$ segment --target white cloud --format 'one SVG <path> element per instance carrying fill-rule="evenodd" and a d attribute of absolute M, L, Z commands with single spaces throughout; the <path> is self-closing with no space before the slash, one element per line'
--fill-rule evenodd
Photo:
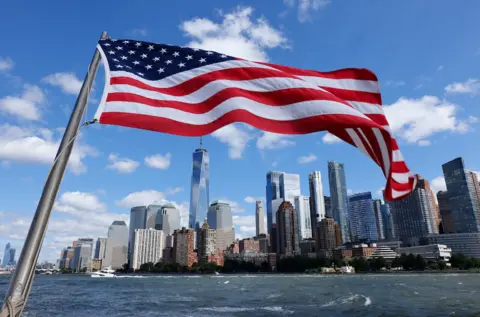
<path fill-rule="evenodd" d="M 155 154 L 151 156 L 145 157 L 144 161 L 146 165 L 152 168 L 155 168 L 165 170 L 169 168 L 170 167 L 171 159 L 172 156 L 171 153 L 168 153 L 164 155 L 159 154 Z"/>
<path fill-rule="evenodd" d="M 145 190 L 131 193 L 122 199 L 118 201 L 116 201 L 116 205 L 122 208 L 129 209 L 136 206 L 147 205 L 151 204 L 155 202 L 162 204 L 167 203 L 166 197 L 174 194 L 180 191 L 182 188 L 175 188 L 173 189 L 168 189 L 164 192 L 160 192 L 155 190 Z"/>
<path fill-rule="evenodd" d="M 223 127 L 212 133 L 212 136 L 216 138 L 221 142 L 227 144 L 229 147 L 229 157 L 233 159 L 238 159 L 242 158 L 243 153 L 249 141 L 252 137 L 249 133 L 241 129 L 239 125 L 231 124 Z"/>
<path fill-rule="evenodd" d="M 111 153 L 108 157 L 109 162 L 110 162 L 107 166 L 108 169 L 111 169 L 115 170 L 120 173 L 126 174 L 127 173 L 132 173 L 137 169 L 140 164 L 140 163 L 131 159 L 127 158 L 123 158 L 119 157 L 117 153 Z"/>
<path fill-rule="evenodd" d="M 429 140 L 420 140 L 416 143 L 420 146 L 429 146 L 431 145 L 431 141 Z"/>
<path fill-rule="evenodd" d="M 406 84 L 405 81 L 400 81 L 388 80 L 386 81 L 385 82 L 385 86 L 396 87 L 400 87 L 405 85 Z"/>
<path fill-rule="evenodd" d="M 473 96 L 478 95 L 480 95 L 480 79 L 475 79 L 471 78 L 464 82 L 455 82 L 446 86 L 445 89 L 446 93 L 453 94 L 468 94 Z"/>
<path fill-rule="evenodd" d="M 357 190 L 347 189 L 347 195 L 353 195 L 355 194 L 367 192 L 368 191 L 362 190 Z"/>
<path fill-rule="evenodd" d="M 142 36 L 144 37 L 148 35 L 148 30 L 144 28 L 136 28 L 131 30 L 127 33 L 131 36 Z"/>
<path fill-rule="evenodd" d="M 430 181 L 430 185 L 432 190 L 435 194 L 439 191 L 446 191 L 446 185 L 445 180 L 443 176 L 439 176 Z"/>
<path fill-rule="evenodd" d="M 92 193 L 90 193 L 75 191 L 77 192 L 66 192 L 61 195 L 56 204 L 55 207 L 57 211 L 76 214 L 78 210 L 80 212 L 86 211 L 106 212 L 107 208 L 106 204 L 100 201 L 99 197 Z"/>
<path fill-rule="evenodd" d="M 43 128 L 25 128 L 13 125 L 5 124 L 0 125 L 0 160 L 24 162 L 29 163 L 52 164 L 60 142 L 60 136 L 56 137 L 57 131 Z M 92 147 L 83 143 L 77 138 L 74 148 L 69 159 L 69 167 L 74 174 L 80 174 L 86 172 L 87 168 L 83 161 L 86 157 L 97 155 L 97 151 Z"/>
<path fill-rule="evenodd" d="M 25 85 L 22 95 L 18 96 L 7 96 L 0 99 L 0 111 L 18 118 L 23 119 L 37 121 L 41 119 L 41 113 L 40 106 L 45 102 L 45 96 L 42 90 L 38 86 L 30 85 Z"/>
<path fill-rule="evenodd" d="M 468 131 L 469 127 L 469 123 L 473 123 L 470 119 L 464 120 L 457 119 L 456 116 L 459 106 L 433 96 L 425 96 L 418 99 L 410 99 L 402 97 L 398 101 L 391 105 L 384 106 L 384 110 L 393 132 L 397 137 L 405 140 L 410 143 L 415 143 L 419 142 L 425 145 L 426 139 L 436 133 L 443 132 L 451 132 L 464 133 Z"/>
<path fill-rule="evenodd" d="M 439 65 L 437 68 L 437 71 L 441 71 L 445 68 L 444 67 L 443 65 Z"/>
<path fill-rule="evenodd" d="M 303 156 L 299 157 L 297 161 L 298 161 L 299 164 L 306 164 L 314 161 L 318 159 L 317 158 L 314 154 L 310 154 L 306 156 Z"/>
<path fill-rule="evenodd" d="M 311 20 L 311 16 L 312 12 L 318 11 L 327 7 L 331 4 L 331 0 L 298 0 L 298 20 L 302 23 L 306 22 Z M 283 0 L 285 5 L 291 8 L 295 7 L 297 0 Z"/>
<path fill-rule="evenodd" d="M 238 7 L 230 13 L 225 14 L 221 13 L 222 21 L 218 23 L 205 18 L 196 18 L 183 22 L 180 28 L 188 36 L 193 39 L 187 45 L 197 48 L 216 51 L 233 56 L 256 61 L 269 61 L 266 50 L 277 47 L 286 47 L 287 40 L 283 35 L 281 31 L 272 27 L 265 18 L 252 19 L 253 7 L 239 7 Z"/>
<path fill-rule="evenodd" d="M 233 218 L 233 222 L 235 226 L 236 235 L 240 238 L 245 238 L 255 236 L 256 232 L 256 229 L 255 216 L 244 216 L 234 215 Z"/>
<path fill-rule="evenodd" d="M 236 202 L 234 201 L 232 201 L 224 197 L 223 197 L 219 199 L 219 200 L 223 201 L 229 204 L 231 208 L 233 214 L 234 213 L 242 213 L 246 210 Z"/>
<path fill-rule="evenodd" d="M 12 59 L 8 57 L 1 57 L 0 55 L 0 73 L 2 72 L 6 72 L 10 70 L 14 67 L 14 63 Z"/>
<path fill-rule="evenodd" d="M 336 136 L 332 134 L 327 132 L 322 138 L 322 142 L 328 144 L 333 144 L 342 142 L 342 140 Z"/>
<path fill-rule="evenodd" d="M 377 190 L 376 193 L 376 197 L 381 197 L 379 198 L 383 199 L 383 192 L 384 188 L 381 188 Z"/>
<path fill-rule="evenodd" d="M 61 88 L 64 93 L 75 95 L 78 95 L 82 85 L 82 81 L 73 73 L 60 72 L 58 73 L 50 74 L 42 79 L 42 81 L 51 85 Z"/>
<path fill-rule="evenodd" d="M 246 196 L 244 199 L 245 202 L 250 203 L 256 203 L 256 201 L 262 201 L 263 199 L 262 197 L 258 197 Z"/>
<path fill-rule="evenodd" d="M 292 136 L 291 135 L 287 135 L 279 134 L 268 132 L 263 132 L 262 134 L 257 140 L 256 144 L 257 148 L 262 150 L 269 149 L 277 149 L 284 148 L 286 147 L 295 145 L 295 142 L 291 140 Z"/>

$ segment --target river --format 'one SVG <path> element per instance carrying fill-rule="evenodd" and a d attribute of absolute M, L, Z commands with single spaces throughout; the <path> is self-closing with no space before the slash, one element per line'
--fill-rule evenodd
<path fill-rule="evenodd" d="M 480 274 L 378 274 L 358 275 L 327 276 L 323 275 L 232 275 L 210 276 L 168 276 L 164 275 L 144 276 L 128 276 L 106 279 L 70 275 L 36 276 L 24 315 L 30 317 L 73 316 L 77 317 L 106 316 L 110 317 L 131 316 L 193 316 L 197 317 L 216 316 L 252 317 L 257 316 L 300 316 L 304 317 L 355 316 L 422 316 L 480 316 Z M 9 278 L 5 276 L 0 276 L 0 294 L 4 294 L 8 286 Z"/>

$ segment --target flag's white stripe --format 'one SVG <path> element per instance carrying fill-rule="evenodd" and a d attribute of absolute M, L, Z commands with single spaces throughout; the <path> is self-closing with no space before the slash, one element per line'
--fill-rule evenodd
<path fill-rule="evenodd" d="M 384 114 L 383 109 L 376 104 L 373 104 L 365 102 L 350 101 L 346 101 L 353 106 L 359 111 L 365 114 Z"/>
<path fill-rule="evenodd" d="M 406 173 L 396 173 L 392 172 L 392 177 L 396 182 L 404 184 L 408 183 L 409 181 L 410 176 L 408 172 Z"/>
<path fill-rule="evenodd" d="M 329 101 L 309 101 L 292 104 L 285 106 L 272 107 L 241 97 L 236 97 L 227 100 L 217 106 L 208 112 L 201 114 L 195 114 L 171 108 L 159 107 L 152 107 L 140 103 L 126 102 L 107 102 L 103 113 L 110 112 L 117 112 L 139 114 L 160 117 L 164 117 L 172 120 L 194 125 L 203 125 L 208 124 L 216 120 L 231 111 L 239 109 L 245 110 L 259 117 L 271 120 L 280 121 L 288 121 L 322 115 L 349 115 L 359 117 L 363 116 L 358 111 L 347 107 L 340 108 L 337 103 Z"/>
<path fill-rule="evenodd" d="M 338 79 L 321 77 L 311 76 L 297 76 L 318 86 L 333 88 L 341 89 L 358 91 L 376 93 L 380 93 L 379 85 L 377 81 L 364 80 L 354 79 Z"/>
<path fill-rule="evenodd" d="M 375 152 L 375 151 L 370 143 L 370 142 L 362 130 L 363 129 L 357 129 L 358 133 L 362 136 L 364 145 L 366 143 L 369 147 L 372 153 L 377 161 L 381 162 L 377 156 Z"/>
<path fill-rule="evenodd" d="M 369 157 L 371 157 L 370 156 L 364 145 L 362 141 L 355 130 L 350 128 L 346 129 L 346 133 L 347 132 L 357 148 L 359 149 L 365 154 Z"/>
<path fill-rule="evenodd" d="M 380 130 L 376 128 L 373 128 L 373 131 L 377 140 L 379 146 L 381 151 L 383 164 L 384 164 L 384 169 L 385 175 L 389 175 L 390 167 L 390 160 L 389 151 L 384 138 Z"/>
<path fill-rule="evenodd" d="M 398 191 L 394 190 L 393 188 L 392 191 L 392 198 L 397 198 L 401 196 L 403 196 L 411 192 L 412 192 L 412 190 Z"/>
<path fill-rule="evenodd" d="M 129 72 L 118 70 L 111 71 L 111 77 L 127 77 L 135 79 L 150 86 L 158 88 L 168 88 L 173 87 L 197 76 L 220 70 L 238 68 L 251 68 L 249 67 L 269 69 L 279 72 L 278 70 L 269 66 L 255 63 L 254 62 L 238 60 L 231 60 L 229 61 L 221 62 L 199 67 L 172 75 L 159 80 L 149 80 L 141 77 Z M 152 65 L 157 70 L 165 65 L 159 64 L 161 65 Z"/>
<path fill-rule="evenodd" d="M 393 151 L 392 152 L 392 161 L 395 162 L 400 162 L 404 161 L 403 155 L 401 154 L 400 150 L 395 150 Z"/>
<path fill-rule="evenodd" d="M 324 90 L 302 80 L 291 78 L 260 78 L 262 79 L 257 79 L 241 81 L 231 80 L 217 80 L 209 83 L 188 95 L 182 96 L 174 96 L 164 93 L 144 89 L 131 85 L 121 84 L 111 85 L 110 92 L 127 92 L 132 93 L 156 100 L 162 100 L 175 101 L 196 104 L 200 103 L 211 97 L 221 91 L 228 88 L 237 88 L 255 92 L 263 92 L 276 91 L 285 89 L 302 88 L 306 88 L 320 91 Z M 342 103 L 335 102 L 341 107 L 350 107 Z M 329 96 L 333 96 L 329 93 L 325 92 Z"/>

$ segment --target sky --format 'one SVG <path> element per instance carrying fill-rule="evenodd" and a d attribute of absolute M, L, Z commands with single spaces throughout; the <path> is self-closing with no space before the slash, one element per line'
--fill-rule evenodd
<path fill-rule="evenodd" d="M 462 156 L 468 169 L 480 172 L 480 39 L 478 35 L 480 2 L 474 1 L 394 1 L 288 0 L 252 1 L 160 1 L 144 0 L 133 3 L 129 1 L 78 2 L 52 1 L 46 7 L 42 2 L 8 1 L 0 4 L 0 29 L 0 208 L 0 258 L 7 241 L 16 247 L 18 256 L 40 197 L 41 191 L 101 32 L 106 30 L 111 37 L 199 47 L 238 57 L 322 71 L 351 67 L 369 68 L 379 77 L 385 112 L 408 165 L 416 173 L 431 181 L 435 192 L 445 188 L 441 164 Z M 199 146 L 199 139 L 183 137 L 127 128 L 94 124 L 80 131 L 54 207 L 40 259 L 53 261 L 59 257 L 60 250 L 79 237 L 105 237 L 112 220 L 129 220 L 129 207 L 171 201 L 186 215 L 189 207 L 192 152 Z M 255 235 L 255 199 L 265 199 L 266 173 L 272 169 L 301 175 L 301 193 L 308 196 L 308 173 L 316 169 L 322 173 L 324 190 L 328 196 L 327 160 L 344 162 L 349 193 L 369 191 L 378 198 L 386 181 L 379 167 L 357 149 L 322 132 L 299 136 L 289 136 L 266 133 L 243 124 L 232 124 L 205 137 L 203 143 L 210 154 L 210 200 L 221 199 L 231 202 L 237 238 Z M 104 88 L 104 69 L 100 68 L 90 97 L 85 119 L 92 120 Z"/>

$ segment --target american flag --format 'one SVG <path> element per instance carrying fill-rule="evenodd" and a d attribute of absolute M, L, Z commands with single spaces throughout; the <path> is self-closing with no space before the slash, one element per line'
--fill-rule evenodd
<path fill-rule="evenodd" d="M 101 39 L 97 47 L 102 56 L 106 72 L 106 87 L 95 118 L 101 123 L 124 126 L 186 136 L 203 136 L 234 122 L 243 122 L 265 131 L 284 134 L 304 134 L 325 130 L 358 148 L 380 166 L 387 179 L 385 190 L 385 200 L 405 198 L 415 188 L 416 180 L 404 161 L 382 109 L 381 95 L 376 75 L 367 69 L 344 69 L 328 72 L 320 72 L 245 60 L 215 52 L 186 47 L 127 40 Z"/>

